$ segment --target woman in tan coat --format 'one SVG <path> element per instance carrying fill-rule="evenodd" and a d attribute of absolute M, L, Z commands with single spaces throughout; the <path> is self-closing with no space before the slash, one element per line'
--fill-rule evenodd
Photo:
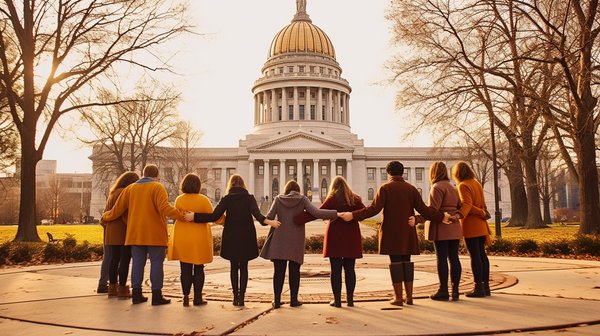
<path fill-rule="evenodd" d="M 131 246 L 125 244 L 127 225 L 127 211 L 125 213 L 113 221 L 103 222 L 105 230 L 104 243 L 111 251 L 111 255 L 109 263 L 109 279 L 108 296 L 113 297 L 117 296 L 121 299 L 131 298 L 131 294 L 129 288 L 126 284 L 128 276 L 131 257 Z M 124 188 L 139 180 L 139 175 L 134 172 L 124 172 L 117 180 L 110 190 L 105 210 L 108 211 L 112 209 Z M 117 276 L 120 280 L 117 288 Z"/>
<path fill-rule="evenodd" d="M 489 289 L 489 279 L 490 267 L 488 258 L 485 251 L 485 244 L 490 245 L 490 233 L 488 224 L 486 220 L 490 218 L 485 202 L 482 185 L 475 178 L 475 173 L 466 163 L 461 161 L 456 164 L 452 170 L 452 175 L 458 184 L 458 190 L 462 204 L 457 215 L 460 220 L 465 241 L 468 250 L 471 258 L 471 267 L 475 283 L 473 291 L 466 294 L 467 297 L 483 297 L 490 294 Z"/>
<path fill-rule="evenodd" d="M 460 224 L 457 219 L 453 219 L 448 223 L 430 221 L 429 228 L 428 237 L 434 244 L 436 255 L 439 282 L 440 282 L 438 291 L 429 297 L 434 300 L 448 301 L 450 296 L 448 289 L 448 260 L 450 263 L 450 271 L 452 287 L 452 300 L 458 300 L 459 296 L 459 292 L 458 288 L 461 276 L 462 269 L 459 258 L 459 244 L 462 237 L 462 232 Z M 429 173 L 429 179 L 432 186 L 429 195 L 428 207 L 447 212 L 451 215 L 455 215 L 461 205 L 459 194 L 457 190 L 450 182 L 446 165 L 442 162 L 434 162 L 430 168 Z M 424 222 L 423 216 L 416 216 L 417 222 Z"/>

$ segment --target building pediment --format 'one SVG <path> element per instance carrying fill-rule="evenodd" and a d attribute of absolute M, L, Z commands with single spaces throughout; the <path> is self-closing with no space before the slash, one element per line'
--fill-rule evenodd
<path fill-rule="evenodd" d="M 296 133 L 265 142 L 254 146 L 248 147 L 247 151 L 250 153 L 255 152 L 352 152 L 355 148 L 345 145 L 307 133 Z"/>

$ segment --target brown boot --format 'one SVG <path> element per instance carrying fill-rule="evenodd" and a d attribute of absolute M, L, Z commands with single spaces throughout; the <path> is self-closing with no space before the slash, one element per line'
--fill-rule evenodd
<path fill-rule="evenodd" d="M 189 305 L 189 300 L 190 302 L 189 295 L 184 295 L 183 300 L 183 305 L 184 307 L 188 307 Z"/>
<path fill-rule="evenodd" d="M 108 297 L 117 297 L 118 295 L 117 285 L 116 283 L 114 284 L 109 284 L 108 287 Z"/>
<path fill-rule="evenodd" d="M 119 300 L 129 299 L 132 298 L 132 294 L 128 285 L 124 285 L 126 286 L 118 286 L 117 289 L 117 295 Z"/>
<path fill-rule="evenodd" d="M 414 263 L 412 262 L 405 262 L 401 265 L 403 265 L 404 277 L 404 284 L 406 292 L 406 297 L 405 302 L 409 305 L 413 305 L 413 292 L 414 270 Z"/>
<path fill-rule="evenodd" d="M 474 283 L 474 289 L 470 292 L 464 295 L 467 297 L 485 297 L 485 291 L 483 285 L 484 284 L 480 282 L 478 283 Z"/>
<path fill-rule="evenodd" d="M 403 264 L 400 262 L 394 262 L 389 265 L 395 296 L 395 298 L 389 301 L 391 305 L 402 306 L 403 302 L 402 296 L 403 290 L 402 284 L 404 277 Z"/>

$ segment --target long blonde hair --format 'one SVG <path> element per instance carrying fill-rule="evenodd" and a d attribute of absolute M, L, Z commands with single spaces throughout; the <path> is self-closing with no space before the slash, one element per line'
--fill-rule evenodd
<path fill-rule="evenodd" d="M 475 173 L 472 169 L 467 163 L 463 161 L 458 161 L 452 169 L 452 175 L 455 181 L 456 179 L 457 183 L 460 183 L 469 179 L 475 179 L 476 177 Z"/>
<path fill-rule="evenodd" d="M 247 188 L 243 179 L 241 175 L 237 174 L 233 174 L 229 179 L 225 194 L 228 194 L 231 188 L 237 187 L 241 187 L 245 189 L 247 189 Z"/>
<path fill-rule="evenodd" d="M 341 176 L 336 176 L 333 180 L 330 186 L 330 190 L 327 198 L 334 197 L 336 200 L 344 205 L 352 206 L 356 205 L 356 203 L 361 201 L 361 197 L 352 191 L 346 180 Z"/>

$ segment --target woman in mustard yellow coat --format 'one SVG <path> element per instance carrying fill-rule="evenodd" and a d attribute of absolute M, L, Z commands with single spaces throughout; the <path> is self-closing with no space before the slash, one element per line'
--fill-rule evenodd
<path fill-rule="evenodd" d="M 458 185 L 457 187 L 461 202 L 461 207 L 456 215 L 460 221 L 465 242 L 471 258 L 471 267 L 475 283 L 474 290 L 466 294 L 467 297 L 483 297 L 490 294 L 489 283 L 490 264 L 485 249 L 485 245 L 490 245 L 490 233 L 488 224 L 486 220 L 490 218 L 485 202 L 483 189 L 480 183 L 476 180 L 474 171 L 469 167 L 467 163 L 460 161 L 452 168 L 452 175 Z"/>
<path fill-rule="evenodd" d="M 189 306 L 189 297 L 192 285 L 194 285 L 194 292 L 193 305 L 202 305 L 207 303 L 202 298 L 202 291 L 205 279 L 204 272 L 204 265 L 213 261 L 213 245 L 211 228 L 208 223 L 196 223 L 177 220 L 174 225 L 169 241 L 168 256 L 169 260 L 180 260 L 182 290 L 184 295 L 183 306 Z M 180 185 L 180 190 L 183 194 L 178 197 L 175 202 L 175 208 L 182 210 L 203 213 L 212 213 L 213 209 L 211 204 L 207 197 L 200 194 L 201 186 L 201 180 L 196 174 L 187 174 L 182 181 Z"/>

